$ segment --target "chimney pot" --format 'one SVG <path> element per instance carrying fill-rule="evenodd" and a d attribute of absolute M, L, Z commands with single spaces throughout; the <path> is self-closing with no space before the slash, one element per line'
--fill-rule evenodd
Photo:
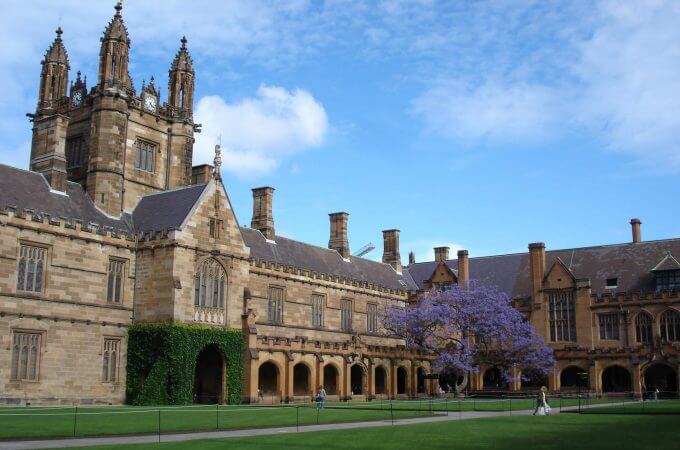
<path fill-rule="evenodd" d="M 633 243 L 637 243 L 641 242 L 641 226 L 642 222 L 638 218 L 634 218 L 630 221 L 632 232 L 632 241 Z"/>
<path fill-rule="evenodd" d="M 384 246 L 384 250 L 382 259 L 383 263 L 390 264 L 398 273 L 402 273 L 401 257 L 399 247 L 399 240 L 400 230 L 394 229 L 389 230 L 383 230 Z"/>
<path fill-rule="evenodd" d="M 416 262 L 415 253 L 412 251 L 410 251 L 409 254 L 409 265 L 415 264 Z"/>
<path fill-rule="evenodd" d="M 266 186 L 252 189 L 253 195 L 253 213 L 251 223 L 251 228 L 259 230 L 267 239 L 274 240 L 275 236 L 275 232 L 273 214 L 273 193 L 275 189 L 271 187 Z"/>
<path fill-rule="evenodd" d="M 329 213 L 330 225 L 330 229 L 329 248 L 338 251 L 343 258 L 348 258 L 350 254 L 348 238 L 348 218 L 349 214 L 346 212 Z"/>
<path fill-rule="evenodd" d="M 540 242 L 529 244 L 529 257 L 532 288 L 532 298 L 535 304 L 536 303 L 540 302 L 540 294 L 543 287 L 543 281 L 545 274 L 546 255 L 545 252 L 545 244 Z"/>
<path fill-rule="evenodd" d="M 435 257 L 435 261 L 439 262 L 440 261 L 445 261 L 449 259 L 449 252 L 450 248 L 448 246 L 444 246 L 442 247 L 438 247 L 434 248 Z"/>

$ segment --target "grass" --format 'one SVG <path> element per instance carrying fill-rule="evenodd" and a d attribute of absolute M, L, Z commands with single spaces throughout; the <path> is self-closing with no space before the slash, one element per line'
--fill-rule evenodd
<path fill-rule="evenodd" d="M 0 409 L 0 439 L 13 439 L 148 434 L 165 433 L 277 427 L 362 421 L 375 421 L 428 416 L 434 413 L 468 411 L 509 412 L 534 408 L 533 399 L 487 399 L 437 400 L 431 401 L 425 399 L 415 401 L 330 403 L 320 412 L 310 404 L 270 406 L 265 407 L 243 406 L 137 407 L 72 407 L 42 408 L 32 407 Z M 551 399 L 550 404 L 554 408 L 578 405 L 577 399 Z M 604 398 L 596 401 L 609 402 L 613 400 Z"/>
<path fill-rule="evenodd" d="M 497 450 L 524 449 L 557 450 L 577 449 L 582 450 L 618 450 L 625 449 L 656 450 L 677 449 L 680 416 L 652 416 L 614 415 L 592 416 L 566 414 L 548 417 L 514 416 L 412 425 L 375 427 L 347 430 L 283 434 L 256 437 L 155 444 L 144 444 L 123 446 L 91 447 L 102 450 L 119 450 L 123 448 L 133 450 L 151 449 L 170 450 L 190 448 L 200 450 L 235 448 L 240 450 L 259 449 L 322 449 L 326 450 L 347 449 L 387 449 L 394 450 L 420 448 L 429 450 L 446 449 Z"/>
<path fill-rule="evenodd" d="M 674 414 L 678 414 L 680 418 L 680 400 L 657 400 L 659 401 L 631 402 L 622 402 L 618 405 L 606 406 L 585 409 L 583 412 L 589 414 Z"/>

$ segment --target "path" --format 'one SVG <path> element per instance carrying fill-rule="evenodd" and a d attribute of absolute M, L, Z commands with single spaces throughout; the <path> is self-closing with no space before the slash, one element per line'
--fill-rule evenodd
<path fill-rule="evenodd" d="M 0 450 L 14 450 L 47 449 L 109 445 L 141 444 L 146 443 L 171 442 L 178 442 L 195 440 L 270 435 L 289 433 L 351 429 L 371 427 L 415 424 L 496 417 L 521 416 L 531 415 L 532 410 L 520 410 L 522 411 L 489 412 L 471 411 L 443 413 L 428 417 L 390 420 L 372 421 L 300 426 L 234 430 L 183 433 L 156 435 L 116 436 L 96 438 L 81 438 L 11 441 L 0 442 Z M 558 408 L 554 408 L 551 413 L 556 414 L 560 412 Z M 563 408 L 564 412 L 577 407 Z M 605 405 L 591 405 L 593 406 L 607 406 Z"/>

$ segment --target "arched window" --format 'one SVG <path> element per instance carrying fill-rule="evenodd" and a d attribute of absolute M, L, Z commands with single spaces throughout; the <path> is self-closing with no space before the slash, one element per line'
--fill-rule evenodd
<path fill-rule="evenodd" d="M 661 327 L 661 337 L 663 341 L 672 342 L 680 341 L 680 313 L 674 310 L 668 310 L 661 315 L 660 325 Z"/>
<path fill-rule="evenodd" d="M 180 108 L 184 108 L 185 106 L 185 89 L 183 84 L 180 88 L 179 95 L 179 104 Z"/>
<path fill-rule="evenodd" d="M 224 308 L 224 301 L 226 282 L 226 273 L 221 265 L 215 259 L 209 259 L 202 263 L 195 275 L 195 306 L 202 306 L 220 308 Z"/>
<path fill-rule="evenodd" d="M 652 327 L 653 319 L 649 314 L 644 312 L 640 312 L 636 318 L 636 338 L 638 343 L 650 343 L 652 340 Z"/>

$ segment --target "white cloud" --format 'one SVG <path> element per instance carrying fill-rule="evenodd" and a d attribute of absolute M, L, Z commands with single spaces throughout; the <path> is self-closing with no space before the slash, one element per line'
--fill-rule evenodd
<path fill-rule="evenodd" d="M 280 87 L 261 86 L 254 97 L 230 103 L 218 96 L 204 97 L 198 102 L 195 113 L 196 121 L 202 124 L 202 132 L 198 135 L 194 149 L 195 155 L 195 163 L 211 163 L 214 155 L 213 149 L 220 136 L 224 152 L 223 159 L 223 169 L 242 175 L 257 175 L 271 172 L 283 158 L 319 145 L 323 142 L 329 127 L 328 119 L 324 107 L 307 91 L 300 89 L 290 91 Z"/>

